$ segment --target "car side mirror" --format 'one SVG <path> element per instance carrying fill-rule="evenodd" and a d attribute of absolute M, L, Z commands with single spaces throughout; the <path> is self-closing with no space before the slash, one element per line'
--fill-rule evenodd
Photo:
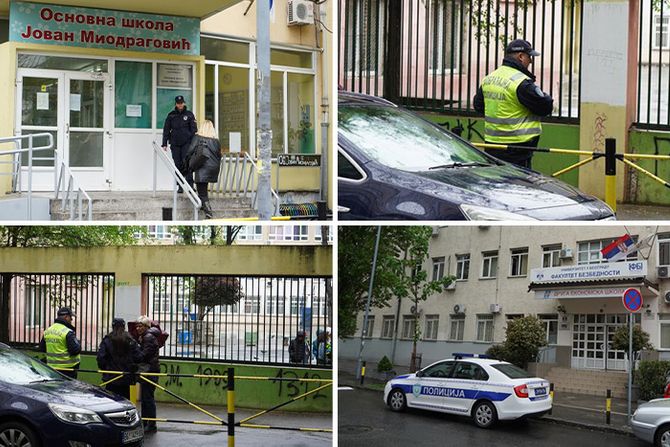
<path fill-rule="evenodd" d="M 422 377 L 424 376 L 424 372 L 420 370 L 416 372 L 416 377 Z"/>

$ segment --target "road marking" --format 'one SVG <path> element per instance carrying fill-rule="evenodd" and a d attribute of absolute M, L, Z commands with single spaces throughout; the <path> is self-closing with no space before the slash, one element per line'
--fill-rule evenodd
<path fill-rule="evenodd" d="M 344 386 L 346 387 L 338 387 L 338 391 L 345 391 L 354 390 L 352 389 L 354 388 L 350 387 Z"/>
<path fill-rule="evenodd" d="M 554 402 L 553 405 L 554 406 L 567 408 L 583 410 L 603 413 L 606 411 L 603 409 L 596 409 L 585 407 L 568 405 L 562 404 L 558 404 Z M 619 412 L 611 411 L 611 414 L 619 415 L 624 416 L 628 416 L 626 415 L 628 414 Z"/>

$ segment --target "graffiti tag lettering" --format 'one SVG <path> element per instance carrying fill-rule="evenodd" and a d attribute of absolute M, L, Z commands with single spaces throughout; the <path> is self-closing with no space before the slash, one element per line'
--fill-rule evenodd
<path fill-rule="evenodd" d="M 483 141 L 484 139 L 483 135 L 481 134 L 479 130 L 475 128 L 479 121 L 475 119 L 468 118 L 465 123 L 459 118 L 457 118 L 454 124 L 448 121 L 443 122 L 437 124 L 462 137 L 463 138 L 470 141 L 476 136 Z"/>

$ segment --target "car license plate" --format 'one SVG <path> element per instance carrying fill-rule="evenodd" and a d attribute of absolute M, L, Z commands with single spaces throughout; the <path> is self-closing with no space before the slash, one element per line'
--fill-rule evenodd
<path fill-rule="evenodd" d="M 535 396 L 541 396 L 546 395 L 546 388 L 536 388 L 535 391 Z"/>
<path fill-rule="evenodd" d="M 139 440 L 143 438 L 143 429 L 141 428 L 137 428 L 137 429 L 130 431 L 126 431 L 122 433 L 122 443 L 126 444 L 127 443 L 133 442 Z"/>

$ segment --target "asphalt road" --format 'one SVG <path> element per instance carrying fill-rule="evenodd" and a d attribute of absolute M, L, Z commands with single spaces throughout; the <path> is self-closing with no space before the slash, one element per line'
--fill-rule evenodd
<path fill-rule="evenodd" d="M 366 390 L 355 389 L 346 391 L 339 391 L 339 423 L 338 432 L 339 446 L 387 447 L 391 445 L 416 447 L 421 446 L 448 446 L 471 447 L 488 445 L 522 447 L 550 446 L 589 447 L 599 446 L 616 447 L 649 447 L 648 444 L 628 436 L 576 428 L 544 421 L 532 420 L 526 422 L 502 423 L 489 430 L 478 429 L 468 418 L 451 415 L 412 409 L 402 413 L 394 413 L 387 409 L 382 401 L 382 393 Z"/>

